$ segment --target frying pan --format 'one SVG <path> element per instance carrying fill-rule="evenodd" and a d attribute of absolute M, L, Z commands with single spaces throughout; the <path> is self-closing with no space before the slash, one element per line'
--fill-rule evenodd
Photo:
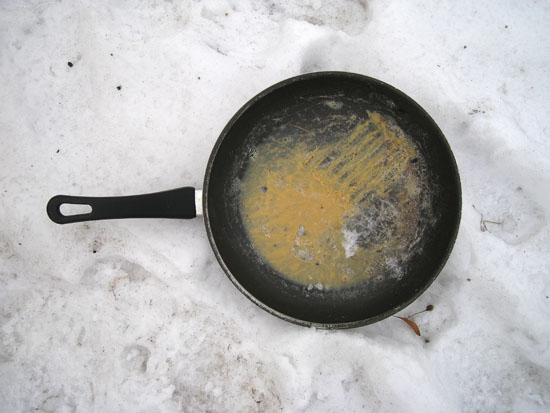
<path fill-rule="evenodd" d="M 445 137 L 430 116 L 413 100 L 390 85 L 366 76 L 343 72 L 317 72 L 290 78 L 274 85 L 254 97 L 239 110 L 224 128 L 213 149 L 207 165 L 202 192 L 189 187 L 151 194 L 122 197 L 55 196 L 47 204 L 47 214 L 58 224 L 117 218 L 193 218 L 203 212 L 207 235 L 218 262 L 233 284 L 248 298 L 264 310 L 287 321 L 301 325 L 332 329 L 357 327 L 378 321 L 399 311 L 416 299 L 437 277 L 452 250 L 459 226 L 461 210 L 461 189 L 456 163 Z M 83 204 L 92 207 L 90 214 L 66 215 L 60 211 L 63 204 Z"/>

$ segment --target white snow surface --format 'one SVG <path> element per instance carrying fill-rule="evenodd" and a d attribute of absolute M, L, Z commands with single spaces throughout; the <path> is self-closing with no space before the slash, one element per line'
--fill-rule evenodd
<path fill-rule="evenodd" d="M 0 3 L 0 74 L 3 82 L 0 103 L 0 410 L 4 412 L 250 412 L 451 412 L 498 411 L 541 412 L 550 410 L 550 208 L 550 3 L 542 1 L 506 2 L 381 1 L 183 1 L 37 1 Z M 413 316 L 423 335 L 419 338 L 402 320 L 392 317 L 372 325 L 347 331 L 324 331 L 295 326 L 267 314 L 238 292 L 221 270 L 209 246 L 203 220 L 126 220 L 57 225 L 47 218 L 44 205 L 55 194 L 102 196 L 144 193 L 184 186 L 201 186 L 208 156 L 225 123 L 249 98 L 279 80 L 320 69 L 357 72 L 386 81 L 407 93 L 428 111 L 446 135 L 457 160 L 462 180 L 463 210 L 459 236 L 447 265 L 428 291 L 398 315 L 409 316 L 432 303 L 434 310 Z"/>
<path fill-rule="evenodd" d="M 357 242 L 361 234 L 355 230 L 351 230 L 343 229 L 342 232 L 344 236 L 344 241 L 342 242 L 342 246 L 345 251 L 346 258 L 349 258 L 355 255 L 358 247 L 358 243 Z"/>

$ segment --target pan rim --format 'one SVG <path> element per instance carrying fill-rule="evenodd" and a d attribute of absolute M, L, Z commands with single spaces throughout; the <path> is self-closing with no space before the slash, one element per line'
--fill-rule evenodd
<path fill-rule="evenodd" d="M 220 134 L 212 150 L 208 161 L 203 184 L 203 201 L 204 221 L 209 242 L 219 264 L 228 278 L 241 293 L 251 301 L 265 311 L 283 320 L 302 326 L 323 329 L 344 329 L 360 327 L 380 321 L 400 311 L 408 306 L 427 290 L 439 275 L 447 262 L 452 251 L 458 235 L 462 212 L 462 194 L 460 178 L 457 163 L 448 141 L 439 127 L 427 111 L 408 95 L 389 84 L 375 78 L 353 72 L 333 71 L 319 71 L 295 76 L 281 81 L 260 92 L 249 100 L 233 115 Z M 416 290 L 411 298 L 378 315 L 359 320 L 337 323 L 325 323 L 308 321 L 293 317 L 272 308 L 261 301 L 248 291 L 238 280 L 227 266 L 216 244 L 210 221 L 210 213 L 208 207 L 210 176 L 219 149 L 235 123 L 256 103 L 276 90 L 298 82 L 322 77 L 331 78 L 349 79 L 377 84 L 391 90 L 395 93 L 404 97 L 412 103 L 423 115 L 432 128 L 441 136 L 443 144 L 451 159 L 449 169 L 455 181 L 457 193 L 457 215 L 456 223 L 449 237 L 449 243 L 438 266 L 424 285 Z"/>

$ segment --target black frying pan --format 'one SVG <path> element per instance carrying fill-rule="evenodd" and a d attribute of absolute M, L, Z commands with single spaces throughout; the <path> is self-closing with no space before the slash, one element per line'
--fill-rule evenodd
<path fill-rule="evenodd" d="M 203 209 L 207 234 L 216 257 L 228 277 L 243 294 L 269 313 L 296 324 L 326 328 L 349 328 L 376 322 L 402 309 L 418 297 L 434 280 L 446 262 L 457 235 L 461 211 L 460 181 L 455 161 L 446 139 L 429 115 L 413 100 L 398 90 L 376 79 L 344 72 L 319 72 L 287 79 L 263 91 L 243 106 L 229 122 L 218 139 L 208 162 L 203 187 L 202 204 L 195 204 L 195 189 L 187 187 L 153 194 L 107 198 L 56 196 L 49 201 L 47 211 L 50 218 L 59 224 L 112 218 L 193 218 Z M 86 214 L 64 215 L 60 209 L 62 203 L 91 205 L 92 211 Z"/>

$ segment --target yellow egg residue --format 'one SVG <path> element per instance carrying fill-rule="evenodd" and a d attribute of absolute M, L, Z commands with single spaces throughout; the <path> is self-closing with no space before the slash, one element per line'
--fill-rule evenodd
<path fill-rule="evenodd" d="M 244 175 L 241 193 L 241 213 L 246 230 L 258 254 L 279 273 L 290 279 L 308 286 L 316 285 L 328 288 L 352 284 L 371 276 L 382 273 L 387 265 L 388 252 L 399 252 L 412 242 L 419 222 L 419 194 L 422 184 L 417 163 L 420 156 L 418 150 L 399 128 L 379 113 L 369 112 L 367 120 L 360 121 L 349 134 L 332 144 L 319 145 L 312 139 L 298 139 L 291 145 L 282 143 L 280 139 L 270 139 L 256 149 L 256 159 L 250 163 Z M 315 131 L 305 131 L 309 138 L 315 135 Z"/>

